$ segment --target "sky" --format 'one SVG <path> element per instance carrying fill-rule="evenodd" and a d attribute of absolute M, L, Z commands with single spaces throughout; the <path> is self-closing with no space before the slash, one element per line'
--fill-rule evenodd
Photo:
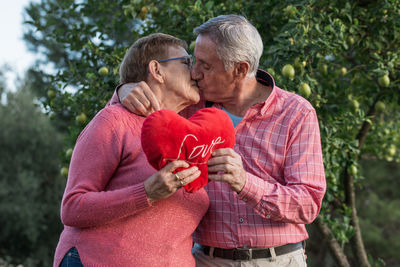
<path fill-rule="evenodd" d="M 23 18 L 22 14 L 25 6 L 26 6 L 31 2 L 40 2 L 37 0 L 11 0 L 13 1 L 5 0 L 0 0 L 0 36 L 2 36 L 0 43 L 0 67 L 7 63 L 12 69 L 12 71 L 8 72 L 6 76 L 7 80 L 7 88 L 15 91 L 15 79 L 17 75 L 22 76 L 24 72 L 33 62 L 35 58 L 34 54 L 28 52 L 26 45 L 22 38 L 23 36 Z"/>

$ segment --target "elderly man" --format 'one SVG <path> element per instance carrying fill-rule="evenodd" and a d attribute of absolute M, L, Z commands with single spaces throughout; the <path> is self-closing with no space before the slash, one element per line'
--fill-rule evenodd
<path fill-rule="evenodd" d="M 211 105 L 225 110 L 232 119 L 236 134 L 236 144 L 234 149 L 220 149 L 213 152 L 213 156 L 208 162 L 210 183 L 205 187 L 210 199 L 210 207 L 194 233 L 195 245 L 193 251 L 198 266 L 306 266 L 302 242 L 308 238 L 305 224 L 311 223 L 318 215 L 326 188 L 319 129 L 316 113 L 311 104 L 301 97 L 277 87 L 271 75 L 257 68 L 263 49 L 262 40 L 256 28 L 243 17 L 236 15 L 223 15 L 211 19 L 193 30 L 197 35 L 194 53 L 195 61 L 191 71 L 192 78 L 196 80 L 204 100 L 197 105 L 189 107 L 182 114 L 189 116 L 199 108 Z M 137 84 L 125 84 L 118 90 L 122 104 L 132 111 L 146 113 L 160 107 L 144 82 Z M 114 102 L 118 100 L 114 94 Z"/>

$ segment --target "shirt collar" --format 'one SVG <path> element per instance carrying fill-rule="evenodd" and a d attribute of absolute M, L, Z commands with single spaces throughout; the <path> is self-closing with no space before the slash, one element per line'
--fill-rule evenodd
<path fill-rule="evenodd" d="M 258 69 L 256 75 L 257 81 L 264 85 L 269 86 L 271 86 L 273 89 L 275 86 L 275 82 L 272 76 L 267 72 L 261 69 Z"/>
<path fill-rule="evenodd" d="M 266 100 L 265 99 L 264 104 L 262 104 L 260 111 L 261 115 L 264 115 L 267 111 L 269 107 L 275 98 L 276 92 L 276 87 L 274 79 L 269 73 L 261 69 L 258 69 L 257 71 L 256 78 L 258 82 L 266 86 L 268 86 L 272 87 L 272 90 L 270 94 Z"/>

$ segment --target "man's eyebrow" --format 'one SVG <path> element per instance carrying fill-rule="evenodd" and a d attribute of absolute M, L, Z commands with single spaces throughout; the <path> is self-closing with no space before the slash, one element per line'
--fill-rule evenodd
<path fill-rule="evenodd" d="M 202 59 L 197 59 L 195 60 L 201 62 L 199 63 L 209 64 L 209 63 Z"/>

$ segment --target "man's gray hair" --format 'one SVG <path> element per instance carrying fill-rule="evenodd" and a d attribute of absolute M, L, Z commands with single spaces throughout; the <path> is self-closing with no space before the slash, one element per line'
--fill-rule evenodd
<path fill-rule="evenodd" d="M 232 15 L 221 15 L 211 19 L 194 29 L 194 33 L 197 35 L 204 35 L 210 37 L 213 41 L 214 39 L 217 46 L 217 54 L 224 64 L 225 70 L 228 70 L 232 68 L 234 63 L 242 61 L 248 62 L 250 66 L 248 77 L 252 77 L 255 76 L 263 50 L 263 45 L 261 37 L 256 28 L 243 16 L 231 14 Z"/>

